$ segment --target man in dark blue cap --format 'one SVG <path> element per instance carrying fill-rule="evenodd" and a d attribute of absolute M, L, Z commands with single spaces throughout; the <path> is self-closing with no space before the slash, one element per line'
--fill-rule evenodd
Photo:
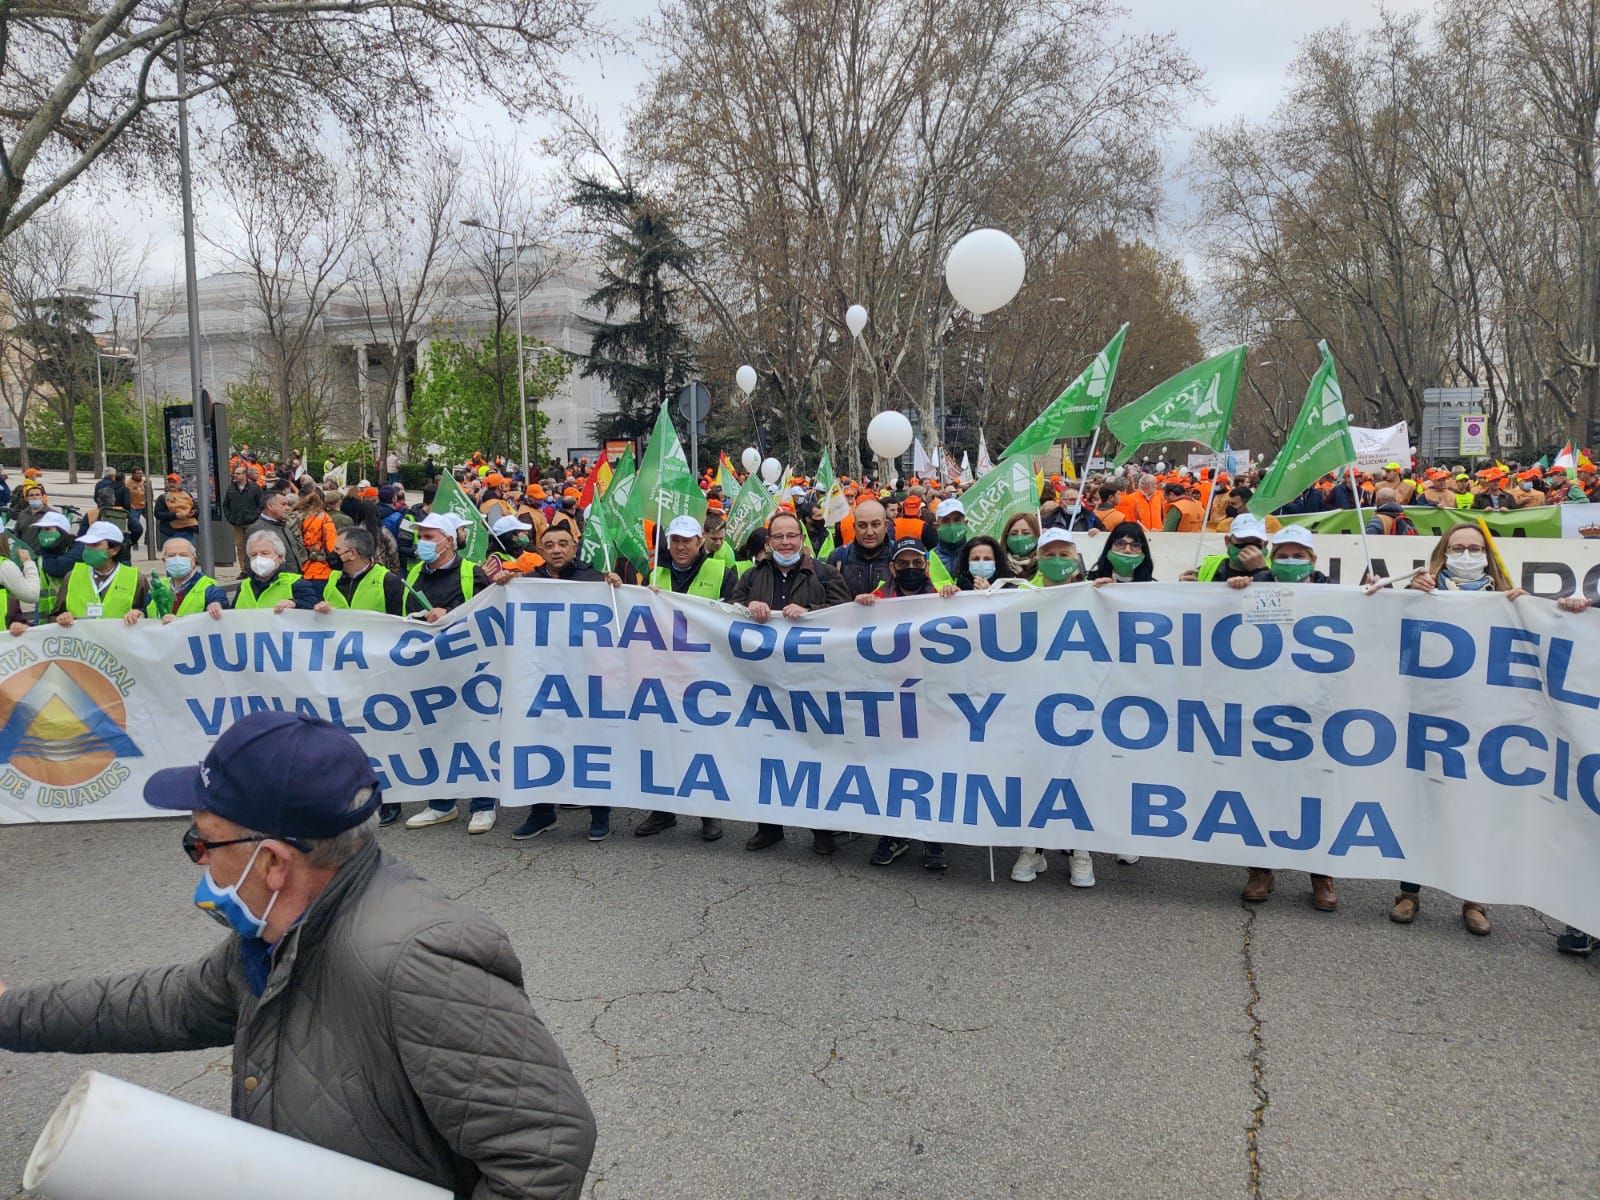
<path fill-rule="evenodd" d="M 221 736 L 201 766 L 158 771 L 145 786 L 148 804 L 193 814 L 182 845 L 192 863 L 206 867 L 193 896 L 198 907 L 231 929 L 232 934 L 198 962 L 121 976 L 0 990 L 0 1050 L 88 1053 L 234 1048 L 232 1110 L 234 1117 L 440 1185 L 462 1199 L 578 1197 L 596 1138 L 593 1116 L 561 1051 L 528 1003 L 519 962 L 504 932 L 487 917 L 453 901 L 379 849 L 375 836 L 381 789 L 362 749 L 346 731 L 318 719 L 281 712 L 245 717 Z"/>

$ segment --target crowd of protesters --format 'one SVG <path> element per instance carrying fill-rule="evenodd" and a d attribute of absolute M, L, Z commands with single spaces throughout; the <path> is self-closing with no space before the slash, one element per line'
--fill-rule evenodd
<path fill-rule="evenodd" d="M 362 610 L 433 622 L 487 588 L 517 577 L 633 584 L 740 605 L 759 623 L 792 618 L 829 606 L 1006 587 L 1109 586 L 1155 580 L 1149 533 L 1220 531 L 1224 551 L 1171 578 L 1244 589 L 1258 582 L 1328 584 L 1307 528 L 1246 511 L 1261 472 L 1176 469 L 1150 462 L 1075 479 L 1041 476 L 1039 508 L 1011 515 L 999 537 L 970 533 L 958 482 L 913 478 L 841 480 L 849 514 L 829 527 L 813 481 L 799 476 L 773 484 L 776 513 L 737 548 L 726 541 L 730 502 L 714 472 L 705 475 L 706 518 L 680 517 L 645 536 L 657 543 L 657 562 L 644 573 L 624 561 L 604 574 L 578 555 L 595 472 L 582 458 L 529 474 L 503 459 L 478 455 L 449 471 L 488 527 L 488 552 L 481 563 L 465 559 L 465 519 L 433 508 L 443 470 L 429 457 L 415 503 L 400 481 L 398 458 L 391 454 L 384 484 L 312 477 L 299 460 L 264 465 L 243 446 L 232 458 L 219 512 L 233 531 L 240 579 L 226 586 L 201 570 L 192 535 L 199 521 L 194 499 L 178 476 L 169 476 L 153 510 L 163 567 L 147 577 L 131 565 L 130 549 L 140 535 L 144 480 L 112 471 L 95 486 L 95 506 L 70 520 L 32 472 L 8 497 L 8 532 L 0 542 L 0 607 L 13 634 L 39 622 L 102 619 L 172 621 L 228 609 Z M 1547 504 L 1600 502 L 1595 464 L 1582 453 L 1571 466 L 1400 466 L 1326 477 L 1279 511 L 1284 516 L 1359 508 L 1369 535 L 1416 535 L 1419 506 L 1494 512 Z M 1477 523 L 1462 523 L 1437 537 L 1426 566 L 1403 584 L 1421 592 L 1486 590 L 1521 599 Z M 557 826 L 557 806 L 538 803 L 510 836 L 525 841 Z M 412 830 L 457 820 L 456 801 L 432 801 L 404 823 Z M 481 835 L 496 827 L 496 801 L 486 796 L 468 802 L 468 830 Z M 1389 914 L 1396 923 L 1411 923 L 1420 911 L 1420 888 L 1403 882 Z M 1022 848 L 1010 878 L 1030 883 L 1049 866 L 1043 849 Z M 1241 895 L 1246 902 L 1266 902 L 1276 883 L 1272 870 L 1251 868 Z M 1319 911 L 1335 911 L 1340 901 L 1332 878 L 1313 875 L 1310 901 Z M 887 868 L 910 850 L 907 841 L 879 837 L 868 861 Z M 675 814 L 656 810 L 632 827 L 637 837 L 657 836 L 678 824 Z M 1067 851 L 1070 884 L 1095 886 L 1092 855 Z M 1482 936 L 1493 929 L 1486 907 L 1469 900 L 1460 909 L 1465 929 Z M 588 838 L 599 842 L 613 833 L 610 808 L 588 809 Z M 1563 953 L 1588 954 L 1597 939 L 1569 927 L 1556 942 Z M 782 825 L 760 824 L 745 846 L 759 852 L 783 840 Z M 919 857 L 929 872 L 947 869 L 945 846 L 927 842 Z M 819 855 L 837 852 L 840 834 L 817 829 L 811 841 Z M 721 821 L 701 820 L 701 839 L 721 839 Z M 1577 595 L 1558 602 L 1567 612 L 1584 612 L 1591 603 Z M 382 824 L 400 820 L 400 805 L 383 805 Z"/>

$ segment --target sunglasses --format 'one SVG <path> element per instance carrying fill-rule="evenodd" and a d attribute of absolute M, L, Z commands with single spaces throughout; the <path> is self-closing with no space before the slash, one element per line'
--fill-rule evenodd
<path fill-rule="evenodd" d="M 294 848 L 303 852 L 306 848 L 299 840 L 287 838 L 273 838 L 268 835 L 259 835 L 234 839 L 213 841 L 202 838 L 195 826 L 191 825 L 184 833 L 182 839 L 183 850 L 191 862 L 198 865 L 206 854 L 227 846 L 263 842 L 267 840 L 276 840 L 284 842 Z"/>

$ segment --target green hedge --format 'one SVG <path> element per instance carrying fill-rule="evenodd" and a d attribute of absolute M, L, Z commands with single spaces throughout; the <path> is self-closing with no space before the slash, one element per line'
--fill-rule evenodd
<path fill-rule="evenodd" d="M 41 448 L 29 446 L 29 465 L 43 469 L 66 470 L 68 466 L 66 449 Z M 142 465 L 142 455 L 113 452 L 109 456 L 110 463 L 125 470 Z M 92 472 L 94 465 L 94 454 L 91 446 L 79 447 L 77 456 L 79 472 Z M 20 449 L 15 447 L 0 448 L 0 464 L 10 468 L 20 467 Z M 156 447 L 152 444 L 151 471 L 160 474 L 163 461 L 156 453 Z"/>

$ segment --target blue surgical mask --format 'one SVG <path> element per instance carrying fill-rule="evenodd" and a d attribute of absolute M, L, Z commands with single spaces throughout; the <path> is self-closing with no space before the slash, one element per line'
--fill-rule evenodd
<path fill-rule="evenodd" d="M 990 580 L 994 577 L 996 570 L 996 562 L 988 560 L 973 560 L 968 563 L 969 572 L 973 578 L 978 579 Z"/>
<path fill-rule="evenodd" d="M 258 844 L 236 883 L 226 888 L 218 888 L 209 865 L 196 885 L 193 899 L 196 906 L 219 922 L 229 927 L 245 938 L 261 938 L 279 893 L 273 893 L 265 912 L 259 917 L 253 914 L 237 893 L 239 886 L 247 878 L 263 846 Z"/>
<path fill-rule="evenodd" d="M 418 560 L 425 564 L 435 561 L 438 555 L 438 544 L 430 540 L 419 539 L 416 544 L 416 553 Z"/>
<path fill-rule="evenodd" d="M 774 560 L 779 566 L 787 568 L 799 563 L 802 556 L 799 550 L 786 553 L 774 550 L 772 556 Z"/>
<path fill-rule="evenodd" d="M 191 557 L 174 555 L 166 559 L 165 564 L 166 573 L 171 579 L 182 579 L 187 577 L 193 569 L 193 561 Z"/>

